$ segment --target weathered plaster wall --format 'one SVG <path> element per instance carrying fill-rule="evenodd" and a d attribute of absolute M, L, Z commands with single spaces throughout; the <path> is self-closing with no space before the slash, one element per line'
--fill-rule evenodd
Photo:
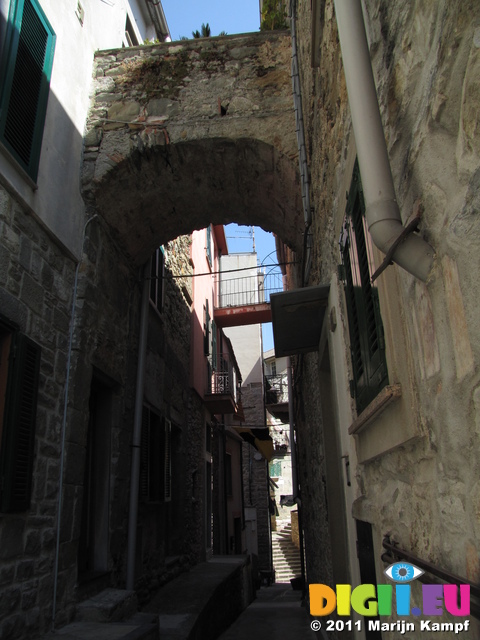
<path fill-rule="evenodd" d="M 417 555 L 469 579 L 479 581 L 479 509 L 475 502 L 478 473 L 478 398 L 479 330 L 477 304 L 480 238 L 476 220 L 480 166 L 478 131 L 480 60 L 479 46 L 480 10 L 476 2 L 386 2 L 382 0 L 366 0 L 364 9 L 376 83 L 398 200 L 404 222 L 412 214 L 414 202 L 420 199 L 425 209 L 420 232 L 436 250 L 436 266 L 432 279 L 424 285 L 394 266 L 379 279 L 380 302 L 386 333 L 389 380 L 402 383 L 402 399 L 373 423 L 355 438 L 356 460 L 350 460 L 357 480 L 345 492 L 356 496 L 354 516 L 373 523 L 377 576 L 381 577 L 381 538 L 390 531 L 402 546 Z M 340 259 L 337 243 L 355 153 L 332 2 L 323 3 L 324 18 L 320 67 L 311 69 L 310 2 L 298 2 L 303 99 L 312 181 L 314 250 L 310 284 L 330 281 Z M 340 406 L 346 402 L 355 418 L 346 381 L 336 381 L 337 427 L 344 434 L 349 426 L 348 415 L 341 418 Z M 311 421 L 305 428 L 308 446 L 316 446 L 321 458 L 322 436 Z M 302 377 L 303 402 L 315 396 L 315 375 Z M 336 310 L 338 324 L 348 328 L 342 295 Z M 321 547 L 317 537 L 309 542 L 310 554 Z M 321 490 L 316 497 L 316 509 L 324 509 Z M 335 349 L 330 355 L 340 361 L 343 356 Z M 313 363 L 314 356 L 304 358 Z"/>

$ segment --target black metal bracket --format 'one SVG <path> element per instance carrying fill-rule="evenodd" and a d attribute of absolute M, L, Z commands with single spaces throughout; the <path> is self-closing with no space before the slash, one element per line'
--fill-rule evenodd
<path fill-rule="evenodd" d="M 403 243 L 408 235 L 416 230 L 421 220 L 424 209 L 423 205 L 418 201 L 415 206 L 415 210 L 413 216 L 393 243 L 386 254 L 385 259 L 372 276 L 370 281 L 373 283 L 385 269 L 393 263 L 392 259 L 399 245 Z"/>

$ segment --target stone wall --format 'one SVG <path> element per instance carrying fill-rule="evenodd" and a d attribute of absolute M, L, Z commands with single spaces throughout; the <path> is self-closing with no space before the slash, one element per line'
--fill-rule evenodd
<path fill-rule="evenodd" d="M 268 500 L 268 468 L 266 460 L 255 450 L 253 446 L 247 443 L 243 443 L 242 446 L 243 451 L 242 456 L 243 463 L 244 495 L 245 507 L 256 507 L 256 526 L 258 549 L 258 564 L 255 564 L 255 568 L 261 570 L 268 570 L 272 568 L 271 559 L 270 526 L 270 516 Z"/>
<path fill-rule="evenodd" d="M 41 347 L 41 359 L 31 506 L 27 512 L 0 515 L 0 635 L 5 638 L 31 637 L 39 629 L 46 630 L 51 621 L 58 497 L 58 489 L 60 474 L 60 445 L 69 342 L 69 331 L 75 272 L 75 265 L 56 245 L 30 213 L 29 213 L 0 186 L 0 313 Z"/>
<path fill-rule="evenodd" d="M 317 69 L 311 66 L 311 3 L 298 2 L 298 18 L 303 102 L 312 186 L 314 250 L 309 284 L 329 281 L 335 289 L 336 330 L 344 335 L 344 353 L 337 349 L 333 329 L 329 339 L 332 377 L 346 365 L 348 374 L 334 380 L 340 453 L 350 453 L 351 487 L 344 486 L 346 501 L 353 501 L 353 516 L 372 523 L 378 578 L 384 568 L 380 560 L 382 536 L 389 531 L 404 548 L 425 559 L 473 581 L 479 580 L 478 506 L 475 500 L 478 470 L 478 372 L 480 334 L 476 306 L 478 286 L 479 234 L 476 220 L 480 152 L 478 142 L 480 55 L 480 10 L 476 2 L 392 2 L 368 0 L 364 3 L 374 73 L 397 196 L 404 222 L 409 218 L 418 199 L 425 208 L 419 232 L 436 250 L 436 265 L 432 277 L 425 285 L 397 267 L 390 267 L 378 280 L 381 312 L 385 329 L 389 381 L 401 383 L 402 399 L 353 439 L 346 434 L 356 413 L 348 392 L 349 363 L 347 322 L 342 289 L 335 275 L 339 261 L 338 238 L 345 211 L 345 192 L 349 189 L 355 152 L 332 1 L 319 3 L 324 20 Z M 323 427 L 317 414 L 300 424 L 300 456 L 307 457 L 307 448 L 318 452 L 317 475 L 322 476 Z M 323 530 L 306 534 L 307 564 L 311 572 L 329 535 Z M 311 510 L 325 510 L 321 477 L 317 478 L 305 517 L 309 531 L 317 516 Z M 300 406 L 319 397 L 315 374 L 302 376 Z M 304 366 L 316 367 L 313 355 L 305 357 Z M 328 574 L 330 561 L 326 558 L 320 563 Z M 345 516 L 353 531 L 352 511 Z M 382 258 L 378 251 L 375 256 L 377 267 Z M 357 562 L 352 554 L 351 567 Z M 313 461 L 306 465 L 311 472 Z"/>
<path fill-rule="evenodd" d="M 107 586 L 124 587 L 128 540 L 127 535 L 136 377 L 139 339 L 140 300 L 143 277 L 142 270 L 131 267 L 99 218 L 93 218 L 88 227 L 78 287 L 73 366 L 73 382 L 67 436 L 62 522 L 60 579 L 62 586 L 57 621 L 60 626 L 73 616 L 78 599 Z M 144 399 L 150 408 L 172 424 L 172 500 L 167 502 L 141 503 L 139 507 L 135 583 L 140 601 L 144 602 L 163 583 L 202 557 L 198 547 L 199 534 L 203 529 L 203 492 L 197 488 L 199 509 L 192 508 L 194 469 L 198 470 L 197 481 L 202 482 L 201 460 L 204 444 L 203 413 L 192 399 L 189 385 L 191 297 L 190 237 L 182 236 L 165 246 L 164 304 L 160 310 L 150 305 L 149 316 Z M 85 456 L 91 382 L 99 376 L 111 390 L 109 421 L 110 450 L 105 453 L 104 465 L 109 469 L 109 514 L 105 525 L 108 529 L 108 539 L 105 544 L 106 584 L 90 582 L 77 589 L 77 555 L 81 530 Z"/>
<path fill-rule="evenodd" d="M 205 228 L 209 223 L 224 223 L 226 210 L 238 223 L 258 223 L 276 230 L 291 246 L 299 244 L 298 224 L 301 207 L 294 117 L 290 77 L 290 36 L 288 32 L 271 32 L 144 46 L 97 53 L 92 110 L 87 124 L 83 178 L 83 196 L 106 220 L 126 253 L 137 264 L 144 262 L 158 244 L 195 229 Z M 142 212 L 142 224 L 138 224 L 138 210 Z"/>

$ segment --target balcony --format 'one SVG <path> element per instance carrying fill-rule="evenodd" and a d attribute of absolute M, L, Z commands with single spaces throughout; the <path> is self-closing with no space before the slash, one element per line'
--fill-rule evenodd
<path fill-rule="evenodd" d="M 281 373 L 283 374 L 275 375 L 265 376 L 265 383 L 266 409 L 271 415 L 284 421 L 288 421 L 288 380 L 287 373 Z"/>
<path fill-rule="evenodd" d="M 239 414 L 241 411 L 240 393 L 241 385 L 241 379 L 236 364 L 230 354 L 217 354 L 217 357 L 211 356 L 207 359 L 207 387 L 204 398 L 205 403 L 208 409 L 214 414 Z"/>
<path fill-rule="evenodd" d="M 281 273 L 277 267 L 273 267 L 266 273 L 257 267 L 246 270 L 248 274 L 236 279 L 227 277 L 228 272 L 222 273 L 218 289 L 219 293 L 219 303 L 214 312 L 214 316 L 217 326 L 224 327 L 241 326 L 271 322 L 270 294 L 279 292 L 283 290 L 283 286 Z"/>

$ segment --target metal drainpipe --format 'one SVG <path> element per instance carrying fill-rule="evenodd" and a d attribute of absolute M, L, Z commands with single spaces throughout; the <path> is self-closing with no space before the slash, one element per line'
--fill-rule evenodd
<path fill-rule="evenodd" d="M 136 382 L 136 391 L 134 421 L 132 440 L 132 455 L 131 478 L 129 510 L 127 560 L 127 569 L 126 586 L 127 590 L 134 590 L 135 565 L 139 483 L 140 467 L 140 456 L 144 387 L 146 354 L 148 327 L 149 295 L 149 261 L 143 268 L 143 285 L 142 290 L 138 362 Z"/>
<path fill-rule="evenodd" d="M 385 254 L 404 229 L 396 198 L 374 81 L 361 4 L 360 0 L 334 0 L 335 9 L 352 121 L 365 200 L 367 221 L 370 233 L 375 244 Z M 420 280 L 427 281 L 433 267 L 434 251 L 430 245 L 417 235 L 410 233 L 394 252 L 393 261 Z"/>
<path fill-rule="evenodd" d="M 298 479 L 296 459 L 295 438 L 293 402 L 293 394 L 292 371 L 291 358 L 287 355 L 287 372 L 288 394 L 289 431 L 291 454 L 292 477 L 293 491 L 293 499 L 296 500 L 298 496 Z"/>
<path fill-rule="evenodd" d="M 83 258 L 83 250 L 87 227 L 92 221 L 98 218 L 98 214 L 95 214 L 85 222 L 82 237 L 82 251 L 80 259 L 76 264 L 75 273 L 69 333 L 69 341 L 67 357 L 65 390 L 64 393 L 64 405 L 62 423 L 62 432 L 58 496 L 58 510 L 56 534 L 56 543 L 54 567 L 54 578 L 52 612 L 52 631 L 55 631 L 55 624 L 57 600 L 60 546 L 60 538 L 61 518 L 63 506 L 63 482 L 65 455 L 66 439 L 66 429 L 68 409 L 68 402 L 70 382 L 71 356 L 72 356 L 76 306 L 78 286 L 79 271 Z"/>
<path fill-rule="evenodd" d="M 299 156 L 299 166 L 305 229 L 304 234 L 304 253 L 303 284 L 308 281 L 311 263 L 311 239 L 308 233 L 312 222 L 312 215 L 309 190 L 310 182 L 307 159 L 304 128 L 302 101 L 297 50 L 296 27 L 296 4 L 295 0 L 291 0 L 290 6 L 292 53 L 291 74 L 295 116 L 297 140 Z"/>

